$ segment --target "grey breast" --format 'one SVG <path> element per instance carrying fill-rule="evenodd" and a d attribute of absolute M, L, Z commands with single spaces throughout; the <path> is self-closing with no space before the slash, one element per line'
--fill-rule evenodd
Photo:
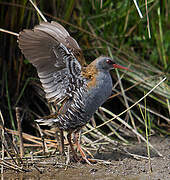
<path fill-rule="evenodd" d="M 112 90 L 112 80 L 109 72 L 107 71 L 105 72 L 100 72 L 96 79 L 96 86 L 95 86 L 88 91 L 84 98 L 85 103 L 86 113 L 90 118 L 95 112 L 107 99 L 111 94 Z"/>

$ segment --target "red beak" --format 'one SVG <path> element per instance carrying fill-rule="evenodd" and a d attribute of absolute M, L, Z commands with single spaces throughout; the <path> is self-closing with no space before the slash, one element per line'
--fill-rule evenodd
<path fill-rule="evenodd" d="M 113 64 L 113 67 L 119 69 L 123 69 L 129 71 L 131 71 L 127 68 L 117 64 Z"/>

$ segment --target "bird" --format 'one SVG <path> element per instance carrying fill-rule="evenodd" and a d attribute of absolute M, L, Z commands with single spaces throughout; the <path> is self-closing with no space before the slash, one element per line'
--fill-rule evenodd
<path fill-rule="evenodd" d="M 110 74 L 110 70 L 118 68 L 128 70 L 128 68 L 118 65 L 113 58 L 105 56 L 101 56 L 97 58 L 88 65 L 87 65 L 81 49 L 76 41 L 61 24 L 53 21 L 49 22 L 41 22 L 32 29 L 25 29 L 20 32 L 18 38 L 18 44 L 22 53 L 36 69 L 41 83 L 46 95 L 47 102 L 57 105 L 58 103 L 62 104 L 59 110 L 35 121 L 41 125 L 47 125 L 56 128 L 61 134 L 61 151 L 64 152 L 64 143 L 63 132 L 67 131 L 67 139 L 73 154 L 73 157 L 77 162 L 79 159 L 73 145 L 72 138 L 71 139 L 73 133 L 78 134 L 82 127 L 86 125 L 99 107 L 105 102 L 112 92 L 112 79 Z M 86 157 L 78 142 L 78 136 L 77 134 L 75 142 L 83 158 L 87 158 Z"/>

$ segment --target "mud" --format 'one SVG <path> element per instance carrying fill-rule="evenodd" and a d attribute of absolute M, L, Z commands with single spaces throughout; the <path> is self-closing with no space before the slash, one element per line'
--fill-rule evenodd
<path fill-rule="evenodd" d="M 1 179 L 22 179 L 29 180 L 40 179 L 45 180 L 49 179 L 66 180 L 123 180 L 150 180 L 148 179 L 157 180 L 170 180 L 170 137 L 164 138 L 156 137 L 152 137 L 150 141 L 152 144 L 163 156 L 161 157 L 158 156 L 157 153 L 151 150 L 151 163 L 152 173 L 149 172 L 149 163 L 148 159 L 142 158 L 147 156 L 147 149 L 145 143 L 138 144 L 137 141 L 134 145 L 122 147 L 126 149 L 129 153 L 141 156 L 143 157 L 133 157 L 133 156 L 119 150 L 115 147 L 110 147 L 104 151 L 99 151 L 96 155 L 95 153 L 95 158 L 105 160 L 102 162 L 91 165 L 79 163 L 71 163 L 67 168 L 62 162 L 64 157 L 60 157 L 46 158 L 41 160 L 41 166 L 38 166 L 38 169 L 32 168 L 34 170 L 30 172 L 22 173 L 16 172 L 7 169 L 3 175 L 1 175 Z"/>

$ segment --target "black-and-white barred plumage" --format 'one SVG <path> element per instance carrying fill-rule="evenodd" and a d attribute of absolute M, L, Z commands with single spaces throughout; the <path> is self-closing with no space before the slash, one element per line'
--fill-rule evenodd
<path fill-rule="evenodd" d="M 76 130 L 86 124 L 97 109 L 107 98 L 111 94 L 112 86 L 112 80 L 109 71 L 113 66 L 114 62 L 108 57 L 99 57 L 89 65 L 87 67 L 83 67 L 84 63 L 82 52 L 78 44 L 61 25 L 55 22 L 47 23 L 49 22 L 42 22 L 32 30 L 25 30 L 20 33 L 18 41 L 20 49 L 25 56 L 36 68 L 47 98 L 48 102 L 56 103 L 61 102 L 62 106 L 57 114 L 52 114 L 37 121 L 42 124 L 46 124 L 50 126 L 56 126 L 62 130 Z"/>
<path fill-rule="evenodd" d="M 67 99 L 60 112 L 57 116 L 53 116 L 46 121 L 46 122 L 41 119 L 38 121 L 50 125 L 57 123 L 62 129 L 68 129 L 72 126 L 73 128 L 78 121 L 83 122 L 84 118 L 80 115 L 84 113 L 85 105 L 83 99 L 84 94 L 87 89 L 87 82 L 86 78 L 81 75 L 82 67 L 79 61 L 77 60 L 75 51 L 81 52 L 81 50 L 76 42 L 63 27 L 59 24 L 54 22 L 50 23 L 44 23 L 44 22 L 39 25 L 35 26 L 33 30 L 25 30 L 19 34 L 19 46 L 22 52 L 25 56 L 37 69 L 38 75 L 42 84 L 44 90 L 46 94 L 46 97 L 49 102 L 59 102 L 65 99 Z"/>
<path fill-rule="evenodd" d="M 36 68 L 41 82 L 45 92 L 47 100 L 55 105 L 58 103 L 62 104 L 59 110 L 55 113 L 37 120 L 36 121 L 41 124 L 56 127 L 56 129 L 60 131 L 61 145 L 61 153 L 64 153 L 64 145 L 63 130 L 68 131 L 67 138 L 70 146 L 76 161 L 79 161 L 73 146 L 71 139 L 71 135 L 73 132 L 77 133 L 84 125 L 90 121 L 90 119 L 97 109 L 104 103 L 111 93 L 112 89 L 112 80 L 109 71 L 113 68 L 120 68 L 127 69 L 115 64 L 113 59 L 101 56 L 93 61 L 93 62 L 86 67 L 82 52 L 78 44 L 60 24 L 53 22 L 50 23 L 46 22 L 42 22 L 32 30 L 24 30 L 19 35 L 18 41 L 20 49 L 25 56 Z M 78 145 L 78 136 L 76 136 L 76 143 L 80 153 L 82 151 Z M 86 155 L 82 153 L 82 157 Z"/>

